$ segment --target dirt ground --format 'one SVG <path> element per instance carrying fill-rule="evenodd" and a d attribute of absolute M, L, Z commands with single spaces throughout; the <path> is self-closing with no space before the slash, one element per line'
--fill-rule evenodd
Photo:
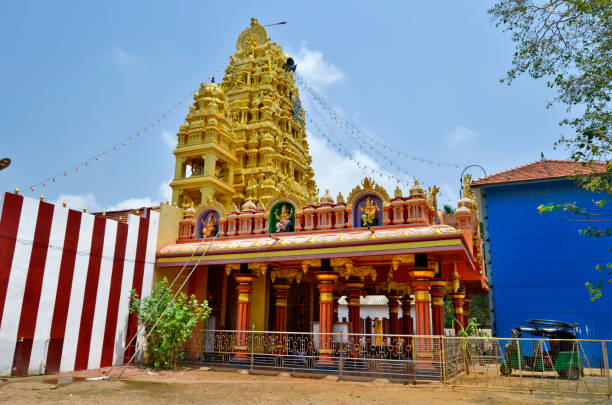
<path fill-rule="evenodd" d="M 64 404 L 166 404 L 321 404 L 330 405 L 412 404 L 426 405 L 431 404 L 519 404 L 523 405 L 538 404 L 612 404 L 606 397 L 582 394 L 558 395 L 547 393 L 527 393 L 485 390 L 473 391 L 445 386 L 439 383 L 418 384 L 418 385 L 391 383 L 386 380 L 371 382 L 346 381 L 328 377 L 322 379 L 293 377 L 287 374 L 273 376 L 244 374 L 235 371 L 219 372 L 196 369 L 187 369 L 165 372 L 161 375 L 138 368 L 128 368 L 120 381 L 117 377 L 119 370 L 114 370 L 109 380 L 95 381 L 81 380 L 80 377 L 97 377 L 103 375 L 104 369 L 75 374 L 75 381 L 70 383 L 71 375 L 62 375 L 60 379 L 45 376 L 0 379 L 0 403 L 21 404 L 39 404 L 43 403 Z"/>

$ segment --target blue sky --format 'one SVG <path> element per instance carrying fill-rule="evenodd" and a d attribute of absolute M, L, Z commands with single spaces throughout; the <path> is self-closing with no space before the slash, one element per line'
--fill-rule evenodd
<path fill-rule="evenodd" d="M 541 82 L 522 77 L 511 86 L 498 83 L 511 63 L 513 47 L 509 37 L 491 24 L 484 1 L 432 1 L 386 2 L 384 7 L 370 2 L 215 2 L 181 1 L 29 2 L 4 2 L 0 16 L 0 155 L 12 158 L 11 166 L 0 173 L 0 190 L 10 191 L 19 186 L 24 194 L 38 197 L 42 191 L 49 202 L 67 200 L 72 208 L 98 210 L 144 205 L 166 200 L 174 162 L 172 151 L 175 134 L 186 113 L 185 104 L 128 146 L 76 171 L 71 167 L 149 125 L 205 81 L 234 54 L 237 36 L 256 16 L 263 25 L 284 20 L 289 24 L 268 28 L 269 36 L 297 60 L 298 70 L 334 110 L 372 137 L 405 152 L 433 160 L 481 164 L 490 174 L 537 160 L 543 151 L 547 158 L 566 158 L 564 150 L 553 150 L 553 141 L 568 130 L 557 126 L 564 113 L 561 107 L 545 108 L 553 93 Z M 359 160 L 384 172 L 400 176 L 405 171 L 430 184 L 442 186 L 441 203 L 456 202 L 460 170 L 392 157 L 403 169 L 385 166 L 376 153 L 365 153 L 330 119 L 331 132 L 319 121 L 320 128 L 331 133 Z M 311 126 L 308 131 L 317 183 L 322 191 L 329 186 L 334 197 L 340 190 L 345 196 L 364 175 L 363 170 L 334 150 Z M 28 186 L 67 169 L 67 175 L 31 192 Z M 319 120 L 309 97 L 302 91 L 302 103 L 315 121 Z M 392 192 L 396 181 L 376 178 Z"/>

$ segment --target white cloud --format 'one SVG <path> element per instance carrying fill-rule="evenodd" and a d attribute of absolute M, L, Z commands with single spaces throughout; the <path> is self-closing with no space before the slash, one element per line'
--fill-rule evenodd
<path fill-rule="evenodd" d="M 161 131 L 161 136 L 163 140 L 167 147 L 173 150 L 176 148 L 177 144 L 177 137 L 171 132 L 166 130 L 162 130 L 164 131 Z"/>
<path fill-rule="evenodd" d="M 171 180 L 165 182 L 162 182 L 160 185 L 158 189 L 158 193 L 162 200 L 165 201 L 170 201 L 172 197 L 172 190 L 169 184 Z"/>
<path fill-rule="evenodd" d="M 446 139 L 450 146 L 456 146 L 465 142 L 473 139 L 477 137 L 479 133 L 471 129 L 458 125 L 452 129 L 450 133 L 447 134 Z"/>
<path fill-rule="evenodd" d="M 115 211 L 119 210 L 132 209 L 144 207 L 150 207 L 158 204 L 154 202 L 148 197 L 143 198 L 132 198 L 122 201 L 111 206 L 107 208 L 107 211 Z"/>
<path fill-rule="evenodd" d="M 338 192 L 342 192 L 345 198 L 355 186 L 359 185 L 364 177 L 370 177 L 387 190 L 392 195 L 397 185 L 397 180 L 392 177 L 389 179 L 390 174 L 380 168 L 378 164 L 370 156 L 359 151 L 352 151 L 353 156 L 362 163 L 380 171 L 384 173 L 384 175 L 373 173 L 369 170 L 358 166 L 356 162 L 341 154 L 328 145 L 325 141 L 308 133 L 309 150 L 313 160 L 312 164 L 315 174 L 315 179 L 320 192 L 320 196 L 324 194 L 325 189 L 329 189 L 332 197 L 336 198 Z M 405 182 L 399 185 L 406 194 L 407 190 Z"/>
<path fill-rule="evenodd" d="M 100 208 L 99 204 L 98 204 L 94 195 L 90 193 L 83 194 L 76 195 L 66 194 L 60 194 L 54 202 L 53 200 L 53 204 L 61 205 L 64 201 L 67 203 L 66 207 L 76 210 L 81 210 L 86 207 L 89 212 L 94 212 L 99 210 Z"/>
<path fill-rule="evenodd" d="M 127 70 L 142 70 L 146 65 L 145 61 L 140 57 L 132 54 L 117 46 L 112 48 L 111 53 L 114 60 L 122 69 Z"/>
<path fill-rule="evenodd" d="M 310 50 L 304 43 L 298 53 L 293 57 L 297 65 L 297 70 L 312 87 L 319 91 L 321 91 L 344 78 L 344 73 L 332 63 L 325 60 L 322 52 L 315 50 Z"/>

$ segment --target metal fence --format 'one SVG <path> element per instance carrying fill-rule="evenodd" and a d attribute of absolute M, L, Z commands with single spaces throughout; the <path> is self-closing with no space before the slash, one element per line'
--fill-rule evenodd
<path fill-rule="evenodd" d="M 456 386 L 529 391 L 579 392 L 612 395 L 609 357 L 611 341 L 471 337 L 417 336 L 380 334 L 312 333 L 257 331 L 200 330 L 195 332 L 180 354 L 182 364 L 204 365 L 220 368 L 242 368 L 255 370 L 284 371 L 296 374 L 329 374 L 345 377 L 385 378 L 407 382 L 439 381 Z"/>

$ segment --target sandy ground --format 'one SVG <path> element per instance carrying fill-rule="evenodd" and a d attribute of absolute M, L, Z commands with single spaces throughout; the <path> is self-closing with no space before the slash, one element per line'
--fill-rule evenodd
<path fill-rule="evenodd" d="M 165 372 L 161 375 L 150 374 L 145 370 L 137 368 L 128 368 L 120 381 L 116 379 L 119 370 L 112 371 L 110 379 L 101 381 L 80 380 L 72 383 L 59 383 L 50 376 L 39 377 L 9 378 L 0 381 L 0 403 L 21 404 L 65 404 L 176 404 L 323 404 L 327 405 L 346 404 L 354 405 L 371 404 L 417 404 L 421 405 L 438 404 L 522 404 L 612 404 L 606 397 L 579 394 L 561 395 L 546 393 L 525 393 L 504 391 L 456 389 L 437 383 L 421 384 L 417 385 L 393 383 L 387 381 L 365 382 L 336 380 L 330 377 L 322 379 L 292 377 L 286 374 L 276 376 L 243 374 L 239 372 L 220 372 L 192 369 Z M 80 377 L 100 377 L 104 369 L 75 374 Z"/>

